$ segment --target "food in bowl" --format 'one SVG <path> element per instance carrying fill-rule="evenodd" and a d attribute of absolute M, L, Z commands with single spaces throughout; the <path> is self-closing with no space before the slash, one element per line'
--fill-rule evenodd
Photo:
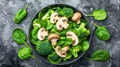
<path fill-rule="evenodd" d="M 87 50 L 88 50 L 89 46 L 89 39 L 90 31 L 87 27 L 88 23 L 87 22 L 83 17 L 82 13 L 70 7 L 62 7 L 56 6 L 58 7 L 52 7 L 48 9 L 41 10 L 38 14 L 37 17 L 35 17 L 32 24 L 32 28 L 30 32 L 30 40 L 33 45 L 34 45 L 36 50 L 40 56 L 43 56 L 47 58 L 50 63 L 54 64 L 58 64 L 64 61 L 70 60 L 74 58 L 78 58 L 80 54 L 81 54 Z"/>

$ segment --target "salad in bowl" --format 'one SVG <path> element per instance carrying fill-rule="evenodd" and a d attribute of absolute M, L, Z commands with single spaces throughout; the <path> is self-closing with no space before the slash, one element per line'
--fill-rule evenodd
<path fill-rule="evenodd" d="M 89 29 L 87 20 L 85 19 L 83 14 L 78 10 L 71 6 L 67 5 L 56 4 L 54 5 L 50 5 L 40 10 L 33 19 L 32 23 L 30 27 L 30 37 L 29 37 L 31 44 L 35 50 L 36 52 L 39 56 L 40 57 L 46 61 L 51 63 L 53 64 L 62 65 L 74 62 L 75 61 L 81 57 L 88 49 L 89 47 L 90 31 Z"/>

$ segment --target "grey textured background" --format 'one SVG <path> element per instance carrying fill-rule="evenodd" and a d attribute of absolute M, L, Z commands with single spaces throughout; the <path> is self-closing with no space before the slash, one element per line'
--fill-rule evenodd
<path fill-rule="evenodd" d="M 105 42 L 100 40 L 95 36 L 94 31 L 93 34 L 92 39 L 91 46 L 89 50 L 84 56 L 90 56 L 90 54 L 94 51 L 98 49 L 104 49 L 109 50 L 111 57 L 111 59 L 110 60 L 106 62 L 102 62 L 90 61 L 84 59 L 84 57 L 83 57 L 77 61 L 71 64 L 64 66 L 57 66 L 49 64 L 43 61 L 37 57 L 35 60 L 31 59 L 23 61 L 20 62 L 21 65 L 27 67 L 120 67 L 120 0 L 0 0 L 0 46 L 3 45 L 6 47 L 5 53 L 1 51 L 0 56 L 0 60 L 2 59 L 7 51 L 9 51 L 10 48 L 15 48 L 16 52 L 20 46 L 15 43 L 11 38 L 11 34 L 13 29 L 18 28 L 20 28 L 24 30 L 27 35 L 28 35 L 29 25 L 30 27 L 31 20 L 35 13 L 39 11 L 41 8 L 46 6 L 47 5 L 48 5 L 56 3 L 67 4 L 71 5 L 77 8 L 84 14 L 88 14 L 92 12 L 92 10 L 96 9 L 101 8 L 105 9 L 107 11 L 108 15 L 107 19 L 104 21 L 95 21 L 92 17 L 88 17 L 87 19 L 89 22 L 91 26 L 91 29 L 94 30 L 93 22 L 94 23 L 96 23 L 100 25 L 105 25 L 109 30 L 111 34 L 111 38 L 109 41 Z M 15 24 L 13 21 L 13 19 L 15 15 L 18 10 L 18 9 L 23 8 L 26 4 L 27 2 L 29 5 L 28 10 L 27 8 L 28 14 L 28 15 L 26 19 L 20 24 Z"/>

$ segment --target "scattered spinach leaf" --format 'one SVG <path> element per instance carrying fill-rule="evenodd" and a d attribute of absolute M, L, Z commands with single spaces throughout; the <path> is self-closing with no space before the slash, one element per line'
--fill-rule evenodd
<path fill-rule="evenodd" d="M 105 26 L 99 26 L 95 24 L 95 25 L 97 28 L 95 32 L 96 36 L 100 39 L 104 41 L 106 41 L 110 39 L 110 34 L 108 30 Z"/>
<path fill-rule="evenodd" d="M 18 51 L 18 57 L 22 60 L 23 60 L 27 59 L 31 57 L 32 58 L 36 58 L 30 53 L 32 53 L 31 49 L 27 47 L 21 47 Z"/>
<path fill-rule="evenodd" d="M 13 40 L 18 44 L 24 44 L 24 43 L 26 40 L 26 36 L 24 32 L 22 32 L 24 31 L 18 28 L 17 28 L 13 30 L 12 35 Z"/>
<path fill-rule="evenodd" d="M 101 50 L 96 50 L 91 56 L 91 58 L 85 58 L 89 60 L 102 61 L 106 61 L 110 59 L 110 55 L 108 51 L 107 50 L 103 50 L 99 49 Z"/>
<path fill-rule="evenodd" d="M 95 16 L 93 17 L 97 20 L 102 20 L 106 19 L 107 15 L 106 11 L 103 9 L 97 9 L 95 10 L 94 10 L 92 14 L 86 15 L 87 16 Z"/>

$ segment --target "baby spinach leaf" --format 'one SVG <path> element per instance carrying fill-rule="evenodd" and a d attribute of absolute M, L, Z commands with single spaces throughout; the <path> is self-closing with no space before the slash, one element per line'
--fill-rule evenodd
<path fill-rule="evenodd" d="M 41 28 L 40 20 L 39 19 L 35 19 L 33 22 L 33 27 L 36 28 Z"/>
<path fill-rule="evenodd" d="M 53 24 L 49 21 L 47 21 L 46 30 L 49 30 L 53 28 L 54 24 Z"/>
<path fill-rule="evenodd" d="M 94 10 L 92 14 L 86 15 L 87 16 L 95 16 L 93 17 L 97 20 L 102 20 L 106 19 L 107 15 L 106 11 L 103 9 L 97 9 L 95 10 Z"/>
<path fill-rule="evenodd" d="M 89 42 L 87 40 L 83 40 L 85 41 L 82 41 L 80 45 L 81 45 L 82 51 L 84 51 L 88 50 L 89 46 Z"/>
<path fill-rule="evenodd" d="M 91 58 L 86 58 L 89 60 L 101 61 L 105 61 L 109 60 L 110 56 L 109 52 L 107 50 L 103 50 L 99 49 L 101 50 L 96 50 L 91 56 Z"/>
<path fill-rule="evenodd" d="M 40 44 L 41 41 L 37 40 L 35 40 L 32 38 L 31 37 L 30 42 L 36 46 L 36 45 Z"/>
<path fill-rule="evenodd" d="M 24 31 L 19 28 L 17 28 L 13 30 L 12 35 L 13 40 L 18 44 L 24 44 L 32 50 L 28 44 L 26 42 L 27 37 L 26 36 L 24 32 L 22 32 Z"/>
<path fill-rule="evenodd" d="M 57 55 L 56 52 L 52 52 L 52 53 L 48 55 L 47 59 L 48 59 L 50 63 L 55 64 L 57 64 L 61 62 L 62 60 L 62 58 Z"/>
<path fill-rule="evenodd" d="M 83 19 L 80 19 L 81 24 L 82 23 L 85 23 L 85 26 L 89 25 L 88 24 L 87 20 Z"/>
<path fill-rule="evenodd" d="M 99 26 L 95 24 L 95 25 L 97 28 L 95 32 L 96 36 L 100 39 L 104 41 L 106 41 L 110 39 L 110 34 L 108 30 L 105 26 Z"/>
<path fill-rule="evenodd" d="M 33 28 L 31 32 L 31 36 L 34 40 L 38 40 L 37 34 L 39 29 L 40 28 Z"/>
<path fill-rule="evenodd" d="M 34 58 L 36 57 L 32 56 L 31 52 L 32 54 L 32 52 L 30 48 L 26 47 L 21 47 L 18 51 L 18 57 L 22 60 L 24 60 L 30 58 L 30 57 Z"/>
<path fill-rule="evenodd" d="M 24 31 L 18 28 L 17 28 L 13 30 L 12 35 L 13 40 L 18 44 L 24 44 L 25 40 L 26 40 L 26 36 L 24 32 L 22 32 Z"/>
<path fill-rule="evenodd" d="M 38 15 L 38 19 L 42 19 L 42 18 L 45 14 L 46 12 L 47 14 L 47 10 L 45 9 L 41 11 L 40 11 Z"/>

